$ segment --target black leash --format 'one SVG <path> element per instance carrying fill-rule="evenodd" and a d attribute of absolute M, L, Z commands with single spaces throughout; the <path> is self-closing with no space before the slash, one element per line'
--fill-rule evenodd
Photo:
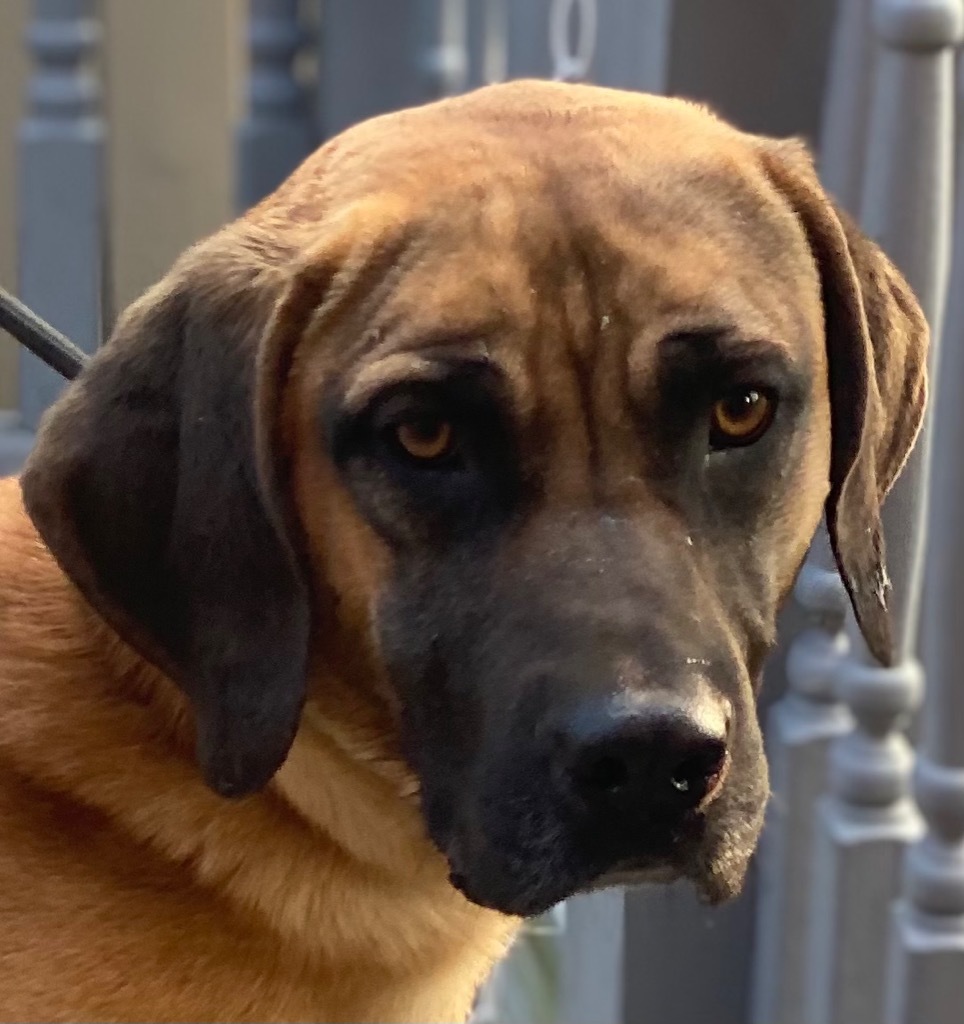
<path fill-rule="evenodd" d="M 68 380 L 73 380 L 81 372 L 89 358 L 87 354 L 16 298 L 0 287 L 0 329 L 4 330 L 55 371 Z"/>

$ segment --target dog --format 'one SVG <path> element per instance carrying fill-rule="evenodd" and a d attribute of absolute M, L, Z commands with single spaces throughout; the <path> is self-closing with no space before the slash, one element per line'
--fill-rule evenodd
<path fill-rule="evenodd" d="M 754 700 L 778 615 L 822 518 L 869 650 L 884 663 L 892 657 L 880 505 L 913 446 L 926 402 L 927 325 L 903 277 L 822 191 L 804 144 L 744 134 L 696 103 L 582 85 L 520 80 L 372 119 L 327 142 L 266 200 L 191 250 L 121 317 L 109 341 L 47 414 L 20 479 L 4 481 L 0 506 L 0 1012 L 14 1020 L 451 1021 L 466 1019 L 478 988 L 522 921 L 581 891 L 686 877 L 710 903 L 738 893 L 760 831 L 769 785 Z"/>

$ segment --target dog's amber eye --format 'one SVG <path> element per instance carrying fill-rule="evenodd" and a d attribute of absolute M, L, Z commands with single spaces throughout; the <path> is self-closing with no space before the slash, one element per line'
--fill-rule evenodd
<path fill-rule="evenodd" d="M 775 406 L 774 399 L 755 387 L 737 389 L 716 402 L 712 409 L 710 444 L 716 448 L 735 447 L 753 443 L 764 434 L 772 422 Z"/>
<path fill-rule="evenodd" d="M 395 427 L 396 437 L 403 450 L 411 457 L 420 461 L 437 461 L 452 453 L 454 446 L 454 431 L 451 423 L 442 419 L 426 416 L 403 421 Z"/>

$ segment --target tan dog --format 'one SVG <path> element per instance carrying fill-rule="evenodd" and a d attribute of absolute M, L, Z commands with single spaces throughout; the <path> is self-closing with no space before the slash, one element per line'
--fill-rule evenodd
<path fill-rule="evenodd" d="M 879 506 L 911 447 L 924 409 L 926 326 L 907 286 L 881 253 L 832 209 L 801 146 L 743 135 L 690 103 L 582 86 L 528 82 L 496 87 L 359 125 L 319 150 L 261 205 L 195 248 L 122 317 L 113 338 L 47 417 L 21 483 L 4 484 L 0 531 L 0 1017 L 19 1020 L 454 1021 L 466 1017 L 476 990 L 524 917 L 577 892 L 626 881 L 688 876 L 711 901 L 738 892 L 761 825 L 768 785 L 753 697 L 778 614 L 823 511 L 858 618 L 876 655 L 890 655 Z"/>

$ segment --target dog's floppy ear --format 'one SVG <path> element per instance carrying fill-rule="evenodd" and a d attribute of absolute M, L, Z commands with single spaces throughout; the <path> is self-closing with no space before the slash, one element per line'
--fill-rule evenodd
<path fill-rule="evenodd" d="M 772 179 L 794 209 L 805 228 L 822 282 L 832 427 L 830 489 L 826 505 L 826 520 L 836 560 L 869 651 L 884 665 L 893 660 L 893 644 L 887 603 L 889 587 L 881 520 L 881 505 L 911 452 L 923 419 L 927 394 L 928 324 L 907 282 L 883 252 L 823 192 L 806 149 L 797 142 L 767 145 L 763 156 Z"/>
<path fill-rule="evenodd" d="M 88 600 L 130 645 L 176 680 L 190 698 L 196 713 L 198 759 L 209 786 L 225 795 L 243 795 L 264 785 L 284 760 L 297 727 L 305 693 L 309 619 L 307 590 L 286 517 L 278 512 L 277 481 L 266 482 L 255 457 L 259 420 L 255 404 L 257 349 L 281 283 L 279 272 L 262 264 L 216 270 L 217 254 L 194 253 L 126 312 L 109 342 L 45 417 L 21 480 L 27 511 L 61 567 Z"/>

